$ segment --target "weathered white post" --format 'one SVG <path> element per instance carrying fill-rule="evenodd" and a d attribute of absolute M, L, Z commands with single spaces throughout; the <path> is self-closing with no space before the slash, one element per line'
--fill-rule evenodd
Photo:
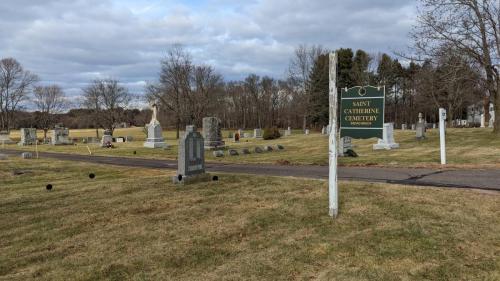
<path fill-rule="evenodd" d="M 337 108 L 338 104 L 337 95 L 336 79 L 337 57 L 336 52 L 329 54 L 329 123 L 331 127 L 329 138 L 329 215 L 334 218 L 337 217 L 338 211 L 338 196 L 337 173 Z"/>
<path fill-rule="evenodd" d="M 441 160 L 441 164 L 444 165 L 446 164 L 446 154 L 445 135 L 445 121 L 447 117 L 446 116 L 446 110 L 443 108 L 439 108 L 439 119 L 440 139 L 440 144 Z"/>

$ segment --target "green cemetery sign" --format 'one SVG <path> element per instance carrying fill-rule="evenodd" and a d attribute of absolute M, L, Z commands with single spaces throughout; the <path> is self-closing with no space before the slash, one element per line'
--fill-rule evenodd
<path fill-rule="evenodd" d="M 385 88 L 383 87 L 363 86 L 365 87 L 358 86 L 348 89 L 341 89 L 341 96 L 340 121 L 340 137 L 348 137 L 365 139 L 374 137 L 382 139 L 383 137 L 384 112 L 385 98 Z"/>

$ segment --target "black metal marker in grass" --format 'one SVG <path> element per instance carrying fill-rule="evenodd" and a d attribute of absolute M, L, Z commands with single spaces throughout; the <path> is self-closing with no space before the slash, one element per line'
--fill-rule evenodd
<path fill-rule="evenodd" d="M 95 174 L 94 173 L 90 173 L 89 176 L 90 179 L 94 179 L 95 178 Z"/>
<path fill-rule="evenodd" d="M 46 190 L 51 191 L 53 187 L 52 184 L 47 184 L 46 186 Z"/>
<path fill-rule="evenodd" d="M 133 154 L 136 155 L 138 153 L 135 151 L 133 151 Z"/>
<path fill-rule="evenodd" d="M 219 180 L 218 175 L 217 177 L 216 175 L 212 177 L 213 182 L 214 181 L 218 181 Z"/>

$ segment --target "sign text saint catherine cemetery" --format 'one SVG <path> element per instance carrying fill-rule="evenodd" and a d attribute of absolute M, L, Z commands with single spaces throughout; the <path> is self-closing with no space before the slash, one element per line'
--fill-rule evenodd
<path fill-rule="evenodd" d="M 341 92 L 340 129 L 340 137 L 350 137 L 358 139 L 363 139 L 375 137 L 382 139 L 383 137 L 384 111 L 385 90 L 384 87 L 363 86 L 357 86 L 349 89 L 342 89 Z"/>

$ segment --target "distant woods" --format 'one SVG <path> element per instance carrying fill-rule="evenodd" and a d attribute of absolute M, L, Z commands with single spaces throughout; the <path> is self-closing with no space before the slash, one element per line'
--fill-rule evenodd
<path fill-rule="evenodd" d="M 146 89 L 148 99 L 159 102 L 169 125 L 182 129 L 187 123 L 201 126 L 201 121 L 204 116 L 218 116 L 225 128 L 262 128 L 267 127 L 320 128 L 328 123 L 329 50 L 320 46 L 299 45 L 290 60 L 285 79 L 279 80 L 271 77 L 252 74 L 241 80 L 225 82 L 212 66 L 194 64 L 189 53 L 180 46 L 173 47 L 161 63 L 161 71 L 157 82 L 149 84 Z M 415 122 L 420 111 L 429 122 L 438 122 L 437 109 L 444 106 L 448 111 L 449 120 L 466 118 L 468 106 L 475 105 L 482 102 L 487 91 L 481 79 L 482 75 L 480 69 L 470 64 L 468 58 L 453 48 L 443 48 L 438 56 L 420 61 L 401 60 L 386 54 L 370 54 L 365 51 L 343 48 L 337 50 L 338 58 L 337 85 L 341 88 L 348 88 L 359 85 L 372 85 L 386 87 L 386 122 L 394 122 L 398 128 L 402 123 L 410 124 Z"/>

